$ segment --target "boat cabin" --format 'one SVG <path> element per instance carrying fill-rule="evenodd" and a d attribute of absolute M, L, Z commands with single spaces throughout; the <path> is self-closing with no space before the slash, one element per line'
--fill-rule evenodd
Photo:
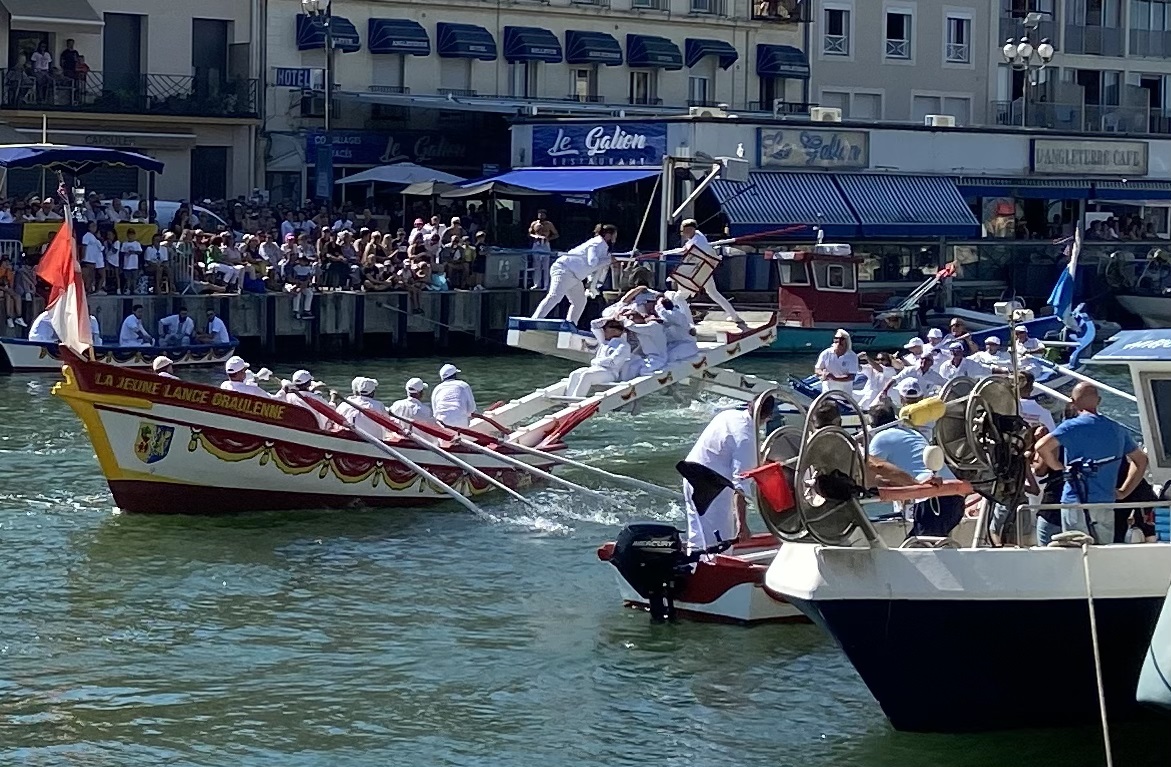
<path fill-rule="evenodd" d="M 772 257 L 777 263 L 780 284 L 778 302 L 782 323 L 812 328 L 816 322 L 854 324 L 871 323 L 873 316 L 872 310 L 860 306 L 858 290 L 858 265 L 861 260 L 853 255 L 850 244 L 818 243 L 809 250 L 773 252 Z"/>
<path fill-rule="evenodd" d="M 1121 331 L 1112 338 L 1109 345 L 1088 361 L 1093 364 L 1097 364 L 1128 367 L 1135 396 L 1143 442 L 1149 457 L 1149 475 L 1156 487 L 1171 480 L 1171 329 Z"/>

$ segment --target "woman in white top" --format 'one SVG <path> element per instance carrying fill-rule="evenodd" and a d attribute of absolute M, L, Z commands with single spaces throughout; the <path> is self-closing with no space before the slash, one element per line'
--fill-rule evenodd
<path fill-rule="evenodd" d="M 862 366 L 861 373 L 866 377 L 866 382 L 862 389 L 858 392 L 857 399 L 860 409 L 866 411 L 880 398 L 880 394 L 888 381 L 895 377 L 898 371 L 893 367 L 891 355 L 885 352 L 877 354 L 873 360 L 867 359 L 865 353 L 859 353 L 859 361 Z"/>
<path fill-rule="evenodd" d="M 98 276 L 102 274 L 105 266 L 104 247 L 97 233 L 98 229 L 97 223 L 91 221 L 86 232 L 81 241 L 83 252 L 82 264 L 83 280 L 87 292 L 93 293 L 99 291 L 100 286 Z"/>
<path fill-rule="evenodd" d="M 596 274 L 604 270 L 611 262 L 610 250 L 616 237 L 616 226 L 599 224 L 595 229 L 595 236 L 556 259 L 550 269 L 550 286 L 547 294 L 532 315 L 532 319 L 541 319 L 549 315 L 559 304 L 563 298 L 568 298 L 570 303 L 566 319 L 571 323 L 576 324 L 585 308 L 587 297 L 583 282 L 588 279 L 593 282 Z"/>
<path fill-rule="evenodd" d="M 853 396 L 853 381 L 859 371 L 858 355 L 852 351 L 852 342 L 849 333 L 843 329 L 837 329 L 830 347 L 822 351 L 817 360 L 814 371 L 822 381 L 822 391 L 837 390 Z"/>
<path fill-rule="evenodd" d="M 155 281 L 155 292 L 159 294 L 172 292 L 173 282 L 170 275 L 169 262 L 169 251 L 168 246 L 164 244 L 160 235 L 156 233 L 152 238 L 151 244 L 145 249 L 144 260 L 144 267 L 146 271 Z"/>

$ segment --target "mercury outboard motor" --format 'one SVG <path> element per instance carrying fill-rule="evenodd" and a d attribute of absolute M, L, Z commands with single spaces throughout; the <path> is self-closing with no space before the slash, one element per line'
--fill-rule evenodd
<path fill-rule="evenodd" d="M 682 592 L 692 572 L 691 565 L 707 554 L 717 553 L 732 547 L 733 541 L 722 542 L 705 550 L 688 553 L 681 532 L 672 525 L 653 522 L 645 522 L 628 525 L 618 535 L 609 561 L 637 593 L 649 602 L 652 621 L 676 620 L 674 601 Z"/>

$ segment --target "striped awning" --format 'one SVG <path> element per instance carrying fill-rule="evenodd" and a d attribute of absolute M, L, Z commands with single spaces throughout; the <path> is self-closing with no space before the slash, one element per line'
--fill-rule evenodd
<path fill-rule="evenodd" d="M 868 237 L 923 237 L 927 236 L 980 237 L 980 224 L 959 192 L 953 179 L 939 176 L 910 176 L 867 174 L 838 174 L 835 179 L 844 197 L 860 223 L 862 235 Z"/>
<path fill-rule="evenodd" d="M 685 65 L 689 68 L 694 66 L 702 59 L 707 56 L 716 56 L 721 69 L 728 69 L 738 61 L 739 53 L 731 43 L 721 40 L 701 38 L 687 38 L 685 42 Z"/>
<path fill-rule="evenodd" d="M 370 18 L 368 25 L 368 51 L 373 54 L 396 54 L 428 56 L 431 51 L 431 44 L 427 31 L 417 21 L 405 19 Z"/>
<path fill-rule="evenodd" d="M 322 17 L 299 14 L 296 17 L 296 42 L 298 50 L 324 49 L 326 45 L 326 31 Z M 359 51 L 361 46 L 359 34 L 355 26 L 348 18 L 332 15 L 330 21 L 330 32 L 335 50 L 350 53 Z"/>
<path fill-rule="evenodd" d="M 794 233 L 791 237 L 810 239 L 813 226 L 820 225 L 830 237 L 855 237 L 858 233 L 858 222 L 829 174 L 815 173 L 757 171 L 749 173 L 749 181 L 745 183 L 716 180 L 710 186 L 728 220 L 732 236 L 744 236 L 795 225 L 808 225 L 810 229 Z"/>
<path fill-rule="evenodd" d="M 491 33 L 483 27 L 477 25 L 461 23 L 438 22 L 436 28 L 437 41 L 436 46 L 439 57 L 474 59 L 485 61 L 495 61 L 497 57 L 497 44 Z"/>
<path fill-rule="evenodd" d="M 566 30 L 565 35 L 565 61 L 569 64 L 599 64 L 611 66 L 623 65 L 622 48 L 614 37 L 604 32 L 575 30 Z"/>
<path fill-rule="evenodd" d="M 979 197 L 993 197 L 1000 196 L 1027 199 L 1089 199 L 1091 195 L 1091 182 L 1087 179 L 1062 179 L 1038 177 L 1030 178 L 1008 178 L 998 177 L 970 176 L 957 178 L 956 183 L 961 193 L 966 196 Z"/>
<path fill-rule="evenodd" d="M 1166 200 L 1171 199 L 1171 182 L 1165 181 L 1103 181 L 1093 181 L 1093 191 L 1092 198 L 1100 200 Z"/>
<path fill-rule="evenodd" d="M 757 74 L 761 77 L 783 77 L 799 79 L 810 79 L 810 68 L 807 55 L 799 49 L 791 45 L 758 44 L 756 49 L 757 55 Z"/>
<path fill-rule="evenodd" d="M 659 68 L 669 70 L 678 70 L 683 68 L 683 57 L 677 45 L 667 38 L 647 35 L 633 34 L 628 34 L 626 43 L 627 63 L 629 67 L 638 67 Z"/>
<path fill-rule="evenodd" d="M 541 61 L 549 63 L 560 63 L 563 57 L 561 44 L 557 36 L 547 29 L 537 27 L 517 26 L 504 26 L 503 31 L 503 46 L 504 58 L 508 61 Z"/>

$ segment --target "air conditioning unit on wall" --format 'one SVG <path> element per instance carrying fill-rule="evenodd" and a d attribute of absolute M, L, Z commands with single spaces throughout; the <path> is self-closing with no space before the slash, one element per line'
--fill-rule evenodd
<path fill-rule="evenodd" d="M 954 116 L 950 115 L 929 114 L 924 117 L 924 124 L 929 127 L 956 127 L 956 120 Z"/>
<path fill-rule="evenodd" d="M 839 108 L 817 107 L 810 108 L 810 121 L 819 122 L 842 122 L 842 110 Z"/>

